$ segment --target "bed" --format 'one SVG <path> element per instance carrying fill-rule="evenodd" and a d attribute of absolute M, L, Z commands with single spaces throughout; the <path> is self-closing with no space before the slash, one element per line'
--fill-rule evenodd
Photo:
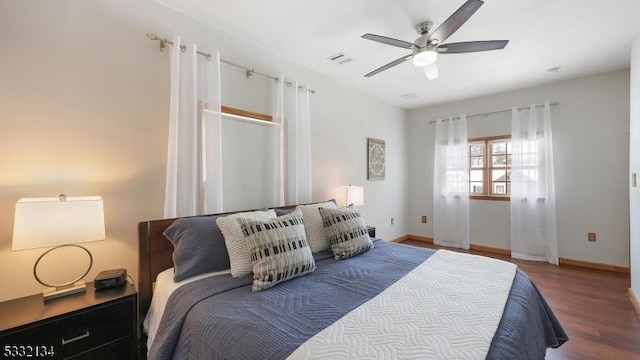
<path fill-rule="evenodd" d="M 368 251 L 337 261 L 330 250 L 314 252 L 315 270 L 262 291 L 252 291 L 252 274 L 233 278 L 228 270 L 208 272 L 174 282 L 171 276 L 174 272 L 174 245 L 162 234 L 177 221 L 199 221 L 210 224 L 217 218 L 235 214 L 227 213 L 182 219 L 166 219 L 139 223 L 139 310 L 141 319 L 155 312 L 155 327 L 149 345 L 141 323 L 141 354 L 153 359 L 282 359 L 337 358 L 530 359 L 543 359 L 547 348 L 561 346 L 568 338 L 538 289 L 524 273 L 505 262 L 464 254 L 413 247 L 375 239 Z M 161 296 L 157 284 L 154 305 L 150 310 L 156 280 L 171 289 Z M 276 208 L 278 215 L 287 214 L 295 206 Z M 504 301 L 494 300 L 494 292 L 504 292 Z M 498 277 L 504 277 L 502 291 Z M 437 274 L 442 274 L 443 279 L 435 280 Z M 470 280 L 474 276 L 482 276 L 486 277 Z"/>

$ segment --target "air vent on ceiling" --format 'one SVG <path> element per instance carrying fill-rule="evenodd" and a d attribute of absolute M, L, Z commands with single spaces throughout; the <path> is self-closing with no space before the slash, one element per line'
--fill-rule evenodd
<path fill-rule="evenodd" d="M 338 64 L 341 65 L 346 63 L 352 61 L 352 58 L 345 56 L 342 52 L 328 58 L 328 60 L 329 60 Z"/>
<path fill-rule="evenodd" d="M 558 74 L 561 68 L 560 66 L 554 66 L 556 67 L 549 68 L 547 71 L 548 74 L 552 74 L 553 75 Z"/>
<path fill-rule="evenodd" d="M 419 96 L 412 92 L 413 93 L 409 93 L 401 95 L 400 96 L 400 97 L 406 100 L 409 100 L 418 98 Z"/>

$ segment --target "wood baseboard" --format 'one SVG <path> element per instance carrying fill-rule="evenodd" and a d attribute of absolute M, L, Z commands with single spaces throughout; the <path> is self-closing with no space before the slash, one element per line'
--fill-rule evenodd
<path fill-rule="evenodd" d="M 597 270 L 606 271 L 625 274 L 630 274 L 630 270 L 628 267 L 599 263 L 592 262 L 580 260 L 565 258 L 559 258 L 560 265 L 568 265 Z"/>
<path fill-rule="evenodd" d="M 591 269 L 626 274 L 630 274 L 630 270 L 628 267 L 592 262 L 561 257 L 559 259 L 560 265 L 574 266 Z M 470 244 L 470 249 L 473 251 L 479 251 L 503 255 L 507 256 L 511 256 L 511 252 L 510 249 L 506 249 L 474 244 Z M 433 244 L 433 238 L 427 237 L 410 234 L 393 240 L 391 241 L 400 242 L 407 240 L 421 241 Z"/>
<path fill-rule="evenodd" d="M 475 251 L 480 251 L 490 253 L 503 255 L 511 257 L 511 251 L 508 249 L 499 248 L 480 245 L 472 244 L 470 244 L 470 250 Z"/>
<path fill-rule="evenodd" d="M 634 289 L 629 288 L 628 290 L 629 298 L 634 309 L 638 317 L 639 319 L 640 317 L 640 300 L 637 296 L 633 290 Z"/>
<path fill-rule="evenodd" d="M 470 244 L 470 249 L 474 251 L 479 251 L 498 254 L 510 256 L 510 250 L 506 249 L 491 247 L 480 245 Z M 433 238 L 409 234 L 401 241 L 408 240 L 420 241 L 429 243 L 433 244 Z"/>
<path fill-rule="evenodd" d="M 409 235 L 406 235 L 390 240 L 392 242 L 402 242 L 408 240 L 410 240 L 410 236 Z"/>
<path fill-rule="evenodd" d="M 406 235 L 406 239 L 404 240 L 411 240 L 424 242 L 433 244 L 433 238 L 415 235 L 409 234 L 410 235 Z"/>

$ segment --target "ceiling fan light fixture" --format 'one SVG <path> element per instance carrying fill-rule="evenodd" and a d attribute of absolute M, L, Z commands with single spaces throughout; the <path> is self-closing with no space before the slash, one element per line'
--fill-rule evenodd
<path fill-rule="evenodd" d="M 438 55 L 438 53 L 434 50 L 425 50 L 414 55 L 413 58 L 413 64 L 420 67 L 427 66 L 432 64 L 436 62 Z"/>
<path fill-rule="evenodd" d="M 432 80 L 437 79 L 439 75 L 437 63 L 433 63 L 433 64 L 423 67 L 423 69 L 424 73 L 428 80 Z"/>

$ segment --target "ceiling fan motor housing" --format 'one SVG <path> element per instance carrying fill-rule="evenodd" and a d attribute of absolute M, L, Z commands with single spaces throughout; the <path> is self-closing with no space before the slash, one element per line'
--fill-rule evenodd
<path fill-rule="evenodd" d="M 430 32 L 433 27 L 434 23 L 431 21 L 425 21 L 420 23 L 415 26 L 415 30 L 421 35 L 426 35 Z"/>

